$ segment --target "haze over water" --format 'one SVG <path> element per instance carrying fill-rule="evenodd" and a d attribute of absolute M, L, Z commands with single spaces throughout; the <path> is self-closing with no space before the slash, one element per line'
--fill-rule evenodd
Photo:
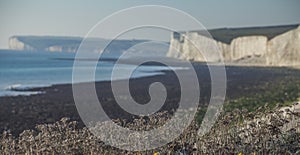
<path fill-rule="evenodd" d="M 21 90 L 34 87 L 38 87 L 49 86 L 55 84 L 59 84 L 72 83 L 72 70 L 75 54 L 76 53 L 56 52 L 38 52 L 20 51 L 0 50 L 0 96 L 30 95 L 31 94 L 42 93 L 38 92 L 21 91 Z M 111 79 L 111 74 L 114 62 L 110 61 L 100 61 L 97 66 L 95 76 L 95 81 L 107 81 Z M 162 74 L 161 70 L 169 69 L 168 67 L 160 66 L 140 66 L 136 70 L 131 77 L 141 77 Z M 123 64 L 119 66 L 122 68 L 117 71 L 123 71 L 125 72 L 134 65 Z M 110 54 L 111 55 L 103 55 L 103 58 L 116 58 L 119 56 Z M 92 62 L 85 61 L 86 64 L 85 67 L 90 67 Z M 127 78 L 125 77 L 117 77 L 120 79 Z M 84 82 L 89 82 L 87 81 L 81 81 Z"/>

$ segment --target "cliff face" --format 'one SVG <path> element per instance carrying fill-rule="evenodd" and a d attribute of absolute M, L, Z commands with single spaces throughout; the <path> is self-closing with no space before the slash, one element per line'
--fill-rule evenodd
<path fill-rule="evenodd" d="M 274 65 L 278 64 L 282 66 L 292 66 L 290 65 L 296 66 L 300 65 L 300 25 L 298 28 L 285 33 L 278 36 L 274 38 L 268 42 L 268 49 L 267 53 L 268 57 L 266 57 L 266 63 L 269 65 Z"/>
<path fill-rule="evenodd" d="M 212 38 L 207 37 L 198 32 L 173 33 L 170 42 L 170 48 L 167 56 L 187 60 L 217 62 L 221 60 L 217 55 L 209 55 L 211 50 L 218 50 L 211 48 L 215 47 L 219 48 L 224 62 L 228 64 L 250 65 L 277 66 L 300 66 L 300 26 L 286 26 L 288 27 L 268 28 L 260 28 L 256 30 L 254 28 L 250 29 L 228 30 L 218 31 L 212 30 Z M 207 53 L 209 56 L 209 61 L 204 57 Z M 176 49 L 181 52 L 176 52 Z"/>
<path fill-rule="evenodd" d="M 218 56 L 213 56 L 210 51 L 214 50 L 218 50 L 213 48 L 217 46 L 217 42 L 210 38 L 200 35 L 196 33 L 186 33 L 185 35 L 181 35 L 177 33 L 172 33 L 172 38 L 171 37 L 169 53 L 168 51 L 167 56 L 181 59 L 197 61 L 220 61 Z M 179 52 L 177 51 L 190 51 L 188 52 Z M 211 55 L 207 58 L 206 55 Z M 176 39 L 172 39 L 173 38 L 175 38 Z"/>
<path fill-rule="evenodd" d="M 19 50 L 39 51 L 44 51 L 59 52 L 64 51 L 71 52 L 75 52 L 78 48 L 82 40 L 81 38 L 77 37 L 56 37 L 44 36 L 46 37 L 40 36 L 14 36 L 9 38 L 9 47 L 10 49 Z"/>
<path fill-rule="evenodd" d="M 22 42 L 17 38 L 15 37 L 11 37 L 9 40 L 9 47 L 10 49 L 21 50 L 33 50 L 33 48 L 31 46 L 27 45 Z"/>
<path fill-rule="evenodd" d="M 60 52 L 64 51 L 65 52 L 76 52 L 80 45 L 83 40 L 83 38 L 77 37 L 67 37 L 47 36 L 14 36 L 9 38 L 9 48 L 11 49 L 18 50 L 41 51 Z M 114 40 L 107 46 L 105 50 L 112 52 L 120 52 L 125 50 L 136 44 L 147 41 L 145 40 Z M 85 44 L 84 50 L 89 51 L 100 51 L 104 49 L 100 49 L 104 44 L 108 42 L 109 41 L 101 38 L 87 38 Z"/>
<path fill-rule="evenodd" d="M 267 50 L 267 38 L 264 36 L 251 36 L 247 37 L 239 37 L 233 40 L 230 45 L 230 50 L 227 52 L 225 53 L 224 51 L 223 55 L 230 54 L 228 62 L 229 61 L 233 61 L 241 59 L 245 57 L 262 57 L 266 54 Z"/>

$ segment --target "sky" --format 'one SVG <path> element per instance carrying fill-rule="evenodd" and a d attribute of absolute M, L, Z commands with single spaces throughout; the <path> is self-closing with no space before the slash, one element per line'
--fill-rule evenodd
<path fill-rule="evenodd" d="M 78 36 L 82 37 L 86 35 L 89 30 L 99 21 L 117 11 L 131 7 L 142 5 L 162 5 L 172 7 L 183 11 L 193 16 L 204 25 L 207 29 L 229 27 L 240 27 L 263 26 L 277 25 L 300 24 L 300 0 L 211 0 L 191 0 L 187 1 L 181 0 L 111 0 L 107 1 L 99 0 L 26 0 L 0 0 L 0 48 L 4 49 L 8 48 L 8 40 L 10 36 L 17 35 L 43 35 L 66 36 Z"/>

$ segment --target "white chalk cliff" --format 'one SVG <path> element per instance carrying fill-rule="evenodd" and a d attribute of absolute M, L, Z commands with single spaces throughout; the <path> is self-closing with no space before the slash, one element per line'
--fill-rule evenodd
<path fill-rule="evenodd" d="M 9 38 L 9 48 L 15 50 L 37 51 L 64 52 L 76 52 L 84 38 L 78 37 L 53 36 L 13 36 Z M 81 47 L 81 50 L 91 51 L 91 52 L 104 50 L 103 49 L 99 49 L 105 44 L 109 42 L 110 42 L 109 46 L 107 46 L 105 50 L 107 51 L 116 52 L 121 52 L 129 48 L 134 45 L 139 43 L 146 42 L 146 40 L 113 40 L 111 43 L 109 40 L 101 38 L 85 38 L 85 42 L 84 47 Z"/>
<path fill-rule="evenodd" d="M 59 52 L 63 51 L 70 52 L 74 52 L 77 50 L 80 43 L 82 39 L 78 37 L 61 37 L 41 36 L 13 36 L 9 38 L 9 48 L 15 50 L 37 51 L 44 51 Z"/>
<path fill-rule="evenodd" d="M 192 32 L 177 33 L 177 32 L 172 33 L 170 43 L 170 48 L 167 56 L 180 59 L 196 61 L 211 62 L 218 62 L 222 60 L 227 64 L 250 65 L 273 66 L 300 66 L 300 26 L 296 25 L 291 26 L 272 27 L 260 28 L 247 28 L 215 30 L 209 31 L 213 37 L 208 37 L 196 31 Z M 210 55 L 212 50 L 216 51 L 220 51 L 220 56 L 215 55 Z M 209 55 L 209 58 L 206 58 L 205 55 Z"/>

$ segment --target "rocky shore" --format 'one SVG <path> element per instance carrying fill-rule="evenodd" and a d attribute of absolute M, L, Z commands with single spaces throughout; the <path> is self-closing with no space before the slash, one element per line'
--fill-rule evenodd
<path fill-rule="evenodd" d="M 266 143 L 270 141 L 278 148 L 277 152 L 290 150 L 294 153 L 299 150 L 299 127 L 293 124 L 283 130 L 281 126 L 285 126 L 289 122 L 294 121 L 299 118 L 299 112 L 287 112 L 286 114 L 291 116 L 284 118 L 280 117 L 285 113 L 279 113 L 278 108 L 285 105 L 287 100 L 292 100 L 295 95 L 299 95 L 298 89 L 287 89 L 283 86 L 290 82 L 294 86 L 298 86 L 300 79 L 300 71 L 286 68 L 239 67 L 235 67 L 227 66 L 227 88 L 226 103 L 230 101 L 245 101 L 238 98 L 249 96 L 259 96 L 259 94 L 267 94 L 269 90 L 273 86 L 278 86 L 285 91 L 286 95 L 282 97 L 282 101 L 277 108 L 262 108 L 265 110 L 258 110 L 263 106 L 259 105 L 254 111 L 245 111 L 244 107 L 237 111 L 230 109 L 235 106 L 225 106 L 224 113 L 214 128 L 206 137 L 199 138 L 195 132 L 198 127 L 199 120 L 195 119 L 193 124 L 175 141 L 157 150 L 163 154 L 168 153 L 172 153 L 186 149 L 187 152 L 198 151 L 204 154 L 212 152 L 220 152 L 237 153 L 240 151 L 252 153 L 264 150 Z M 8 149 L 13 147 L 16 154 L 23 153 L 49 153 L 84 154 L 93 152 L 98 153 L 118 153 L 120 150 L 107 146 L 93 137 L 84 126 L 78 114 L 73 100 L 72 91 L 72 85 L 67 84 L 41 88 L 37 88 L 32 90 L 42 91 L 46 93 L 29 96 L 5 97 L 0 97 L 0 132 L 4 132 L 1 137 L 0 149 L 9 155 Z M 176 76 L 171 72 L 165 72 L 165 74 L 150 77 L 134 79 L 130 80 L 130 87 L 134 99 L 141 104 L 147 103 L 150 97 L 147 91 L 150 84 L 154 82 L 162 82 L 167 89 L 168 95 L 165 103 L 161 110 L 151 117 L 160 119 L 161 124 L 171 116 L 178 103 L 180 90 Z M 113 97 L 110 86 L 110 82 L 96 82 L 96 88 L 99 99 L 104 109 L 109 116 L 117 122 L 121 120 L 126 120 L 125 126 L 129 127 L 142 118 L 128 113 L 124 111 L 118 106 Z M 210 78 L 207 67 L 200 64 L 195 63 L 194 66 L 196 68 L 199 79 L 201 94 L 199 108 L 207 106 L 210 95 Z M 262 122 L 257 124 L 249 123 L 256 118 L 265 118 L 270 118 L 271 122 Z M 282 146 L 287 143 L 293 143 L 292 148 L 286 148 Z M 142 153 L 146 154 L 152 154 L 155 150 Z M 283 121 L 279 126 L 276 122 Z M 251 138 L 245 138 L 249 133 Z M 223 135 L 224 139 L 217 139 Z M 264 138 L 267 132 L 270 135 Z M 231 110 L 229 114 L 226 108 Z M 274 126 L 281 129 L 273 129 Z M 251 102 L 253 106 L 257 103 Z M 58 140 L 59 136 L 63 139 Z M 70 119 L 61 119 L 66 117 Z M 90 139 L 85 142 L 86 138 Z M 297 139 L 289 139 L 288 137 Z M 184 75 L 184 70 L 181 71 Z M 262 87 L 267 84 L 267 87 Z"/>

